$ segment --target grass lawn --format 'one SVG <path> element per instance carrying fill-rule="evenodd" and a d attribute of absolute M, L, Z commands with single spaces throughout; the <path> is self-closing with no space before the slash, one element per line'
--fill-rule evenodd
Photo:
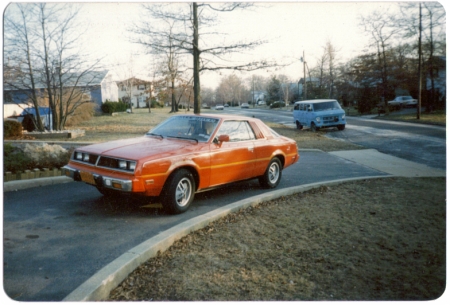
<path fill-rule="evenodd" d="M 446 126 L 446 112 L 442 110 L 443 111 L 436 111 L 432 113 L 421 113 L 419 121 L 416 114 L 416 113 L 405 114 L 401 114 L 391 113 L 386 116 L 380 116 L 378 119 L 398 121 L 408 122 L 413 123 L 417 123 L 435 125 L 439 125 Z"/>

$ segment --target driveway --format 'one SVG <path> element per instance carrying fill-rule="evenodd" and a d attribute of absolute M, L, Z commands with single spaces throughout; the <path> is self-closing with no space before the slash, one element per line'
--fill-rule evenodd
<path fill-rule="evenodd" d="M 117 198 L 106 201 L 94 188 L 84 184 L 72 182 L 4 193 L 4 288 L 10 298 L 19 301 L 60 301 L 102 268 L 133 247 L 180 223 L 242 199 L 268 192 L 260 188 L 256 179 L 196 195 L 192 208 L 184 214 L 172 216 L 163 214 L 160 209 L 154 207 L 147 202 L 137 201 L 127 198 Z M 332 180 L 370 176 L 389 175 L 380 171 L 341 157 L 319 151 L 301 151 L 299 163 L 284 170 L 282 180 L 277 190 L 294 186 Z"/>

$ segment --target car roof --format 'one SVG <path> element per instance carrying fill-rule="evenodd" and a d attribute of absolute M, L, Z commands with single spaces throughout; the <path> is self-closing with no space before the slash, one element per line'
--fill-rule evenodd
<path fill-rule="evenodd" d="M 295 102 L 295 104 L 306 103 L 311 103 L 313 104 L 322 102 L 326 102 L 337 101 L 336 99 L 316 99 L 314 100 L 307 100 Z"/>

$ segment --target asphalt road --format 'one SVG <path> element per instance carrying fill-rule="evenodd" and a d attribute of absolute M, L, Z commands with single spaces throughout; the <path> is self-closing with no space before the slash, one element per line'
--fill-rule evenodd
<path fill-rule="evenodd" d="M 436 168 L 442 169 L 446 169 L 446 127 L 381 120 L 369 118 L 347 117 L 347 123 L 345 131 L 339 131 L 335 128 L 328 128 L 326 136 L 332 138 L 346 141 L 361 145 L 367 148 L 373 148 L 383 153 Z M 263 120 L 282 124 L 295 126 L 293 122 L 292 112 L 281 110 L 227 108 L 225 112 L 254 116 Z M 310 132 L 307 128 L 300 132 Z M 407 109 L 404 111 L 416 111 L 413 109 Z"/>
<path fill-rule="evenodd" d="M 189 219 L 238 200 L 268 191 L 260 188 L 257 180 L 251 180 L 211 191 L 197 194 L 190 210 L 182 215 L 165 215 L 160 209 L 143 207 L 150 202 L 133 200 L 129 198 L 116 198 L 112 200 L 105 200 L 96 189 L 85 184 L 76 182 L 28 189 L 18 192 L 4 192 L 4 217 L 3 221 L 4 245 L 4 289 L 9 297 L 18 301 L 60 301 L 99 270 L 128 250 L 163 231 Z M 278 189 L 298 185 L 344 178 L 383 175 L 383 173 L 320 151 L 303 151 L 298 163 L 286 169 Z"/>

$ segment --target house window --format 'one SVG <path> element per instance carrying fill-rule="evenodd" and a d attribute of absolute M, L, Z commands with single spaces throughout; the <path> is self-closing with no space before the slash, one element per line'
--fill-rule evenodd
<path fill-rule="evenodd" d="M 126 86 L 122 85 L 121 87 L 121 91 L 126 91 Z"/>
<path fill-rule="evenodd" d="M 139 85 L 138 88 L 138 90 L 145 90 L 145 85 Z"/>

